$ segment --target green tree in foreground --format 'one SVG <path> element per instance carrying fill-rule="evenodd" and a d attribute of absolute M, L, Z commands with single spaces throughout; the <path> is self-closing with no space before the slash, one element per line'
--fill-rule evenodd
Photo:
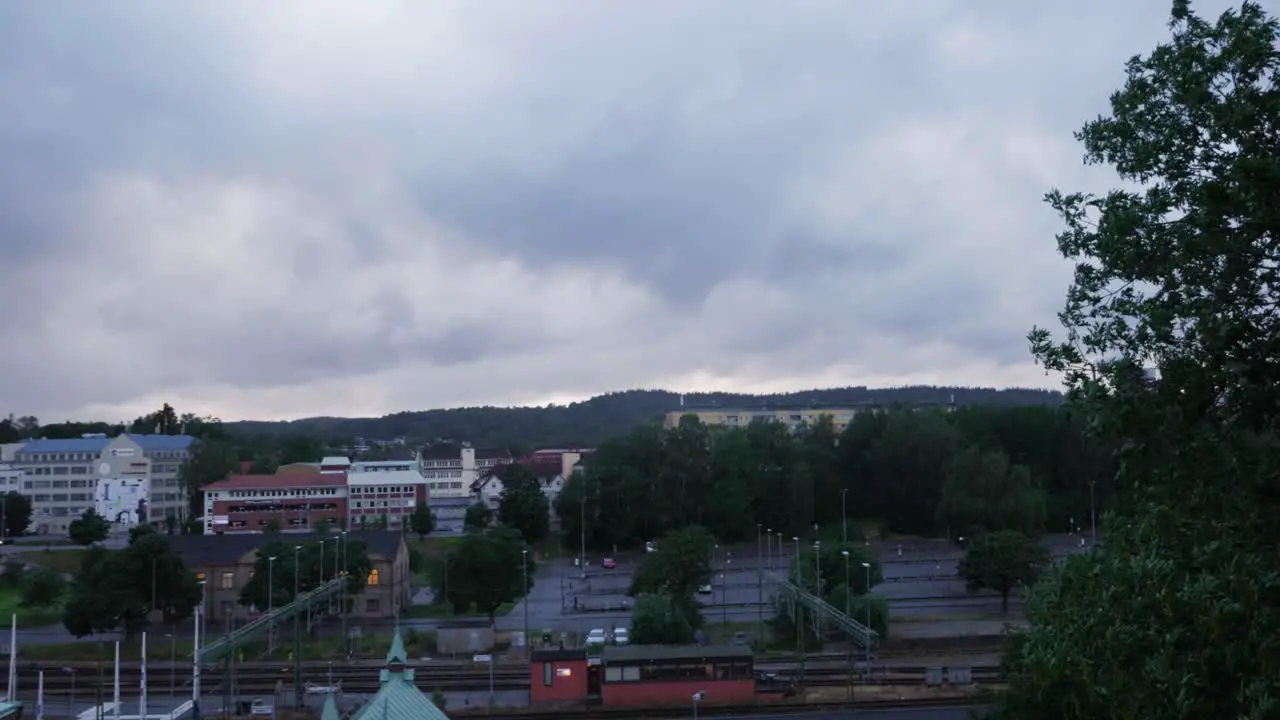
<path fill-rule="evenodd" d="M 421 538 L 423 538 L 435 530 L 435 516 L 427 502 L 422 501 L 417 503 L 414 510 L 409 519 L 409 525 L 411 530 Z"/>
<path fill-rule="evenodd" d="M 665 593 L 677 599 L 692 598 L 699 587 L 710 582 L 712 573 L 711 556 L 716 541 L 704 527 L 692 525 L 667 534 L 659 540 L 657 551 L 645 554 L 634 574 L 629 594 L 636 597 L 648 593 Z"/>
<path fill-rule="evenodd" d="M 467 531 L 483 530 L 489 526 L 491 518 L 491 511 L 481 502 L 475 502 L 466 509 L 464 517 L 464 529 Z"/>
<path fill-rule="evenodd" d="M 0 530 L 5 538 L 19 536 L 26 532 L 32 515 L 32 506 L 31 499 L 15 491 L 11 491 L 0 496 L 0 501 L 3 505 L 3 511 L 0 515 L 1 526 Z"/>
<path fill-rule="evenodd" d="M 1074 404 L 1121 447 L 1117 487 L 1124 496 L 1120 511 L 1106 517 L 1103 547 L 1073 559 L 1033 591 L 1027 614 L 1031 624 L 1006 655 L 1009 685 L 998 712 L 1004 717 L 1031 720 L 1267 718 L 1280 716 L 1280 555 L 1280 438 L 1276 429 L 1280 397 L 1280 288 L 1280 202 L 1280 33 L 1274 20 L 1252 1 L 1210 23 L 1192 14 L 1185 0 L 1173 4 L 1171 41 L 1129 62 L 1127 82 L 1111 99 L 1111 114 L 1088 123 L 1079 134 L 1091 162 L 1112 164 L 1137 189 L 1112 191 L 1104 197 L 1053 192 L 1048 198 L 1067 223 L 1058 247 L 1078 268 L 1061 318 L 1067 337 L 1055 342 L 1044 329 L 1031 333 L 1034 353 L 1049 370 L 1065 373 Z M 1159 379 L 1145 378 L 1143 367 L 1158 365 Z"/>
<path fill-rule="evenodd" d="M 686 605 L 668 593 L 646 593 L 638 596 L 632 611 L 631 626 L 631 642 L 638 644 L 678 645 L 687 644 L 693 641 L 695 628 L 689 621 Z"/>
<path fill-rule="evenodd" d="M 1005 452 L 985 451 L 976 446 L 969 446 L 948 463 L 937 513 L 939 525 L 953 540 L 961 536 L 975 537 L 985 532 L 1009 529 L 1018 531 L 1028 536 L 1037 537 L 1044 531 L 1045 507 L 1043 494 L 1034 482 L 1027 466 L 1011 464 Z"/>
<path fill-rule="evenodd" d="M 1002 613 L 1007 613 L 1009 594 L 1020 586 L 1030 588 L 1051 563 L 1051 557 L 1046 549 L 1035 540 L 1015 530 L 1001 530 L 980 536 L 969 543 L 965 554 L 958 565 L 957 572 L 965 581 L 971 591 L 986 589 L 994 590 L 1000 594 L 1002 603 Z"/>
<path fill-rule="evenodd" d="M 499 522 L 520 531 L 526 542 L 532 544 L 544 538 L 550 530 L 550 507 L 548 498 L 541 488 L 539 480 L 532 470 L 521 464 L 515 464 L 505 467 L 502 476 L 503 489 L 501 495 L 498 513 Z"/>
<path fill-rule="evenodd" d="M 71 521 L 68 527 L 69 537 L 72 541 L 80 545 L 88 546 L 106 539 L 110 530 L 110 522 L 91 508 L 83 513 L 81 517 Z"/>
<path fill-rule="evenodd" d="M 159 533 L 144 525 L 145 530 L 133 533 L 129 546 L 119 550 L 107 550 L 97 546 L 89 549 L 74 580 L 68 600 L 64 607 L 64 627 L 77 637 L 120 629 L 130 635 L 142 629 L 152 609 L 162 611 L 166 624 L 189 618 L 200 598 L 200 590 L 194 575 Z"/>
<path fill-rule="evenodd" d="M 25 573 L 21 585 L 21 604 L 26 607 L 45 607 L 53 605 L 60 601 L 68 586 L 61 573 L 49 568 L 39 568 L 31 572 Z"/>
<path fill-rule="evenodd" d="M 536 567 L 534 557 L 518 531 L 506 526 L 468 532 L 448 554 L 446 562 L 447 573 L 433 574 L 432 582 L 435 596 L 451 604 L 457 614 L 464 614 L 471 609 L 488 616 L 491 624 L 498 608 L 506 603 L 513 602 L 524 596 L 533 585 Z"/>

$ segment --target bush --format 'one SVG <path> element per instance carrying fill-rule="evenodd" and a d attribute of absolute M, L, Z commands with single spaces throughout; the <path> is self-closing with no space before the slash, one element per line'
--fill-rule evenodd
<path fill-rule="evenodd" d="M 20 588 L 27 570 L 26 563 L 16 558 L 10 557 L 4 560 L 0 567 L 4 574 L 0 576 L 0 581 L 7 587 L 16 588 Z"/>
<path fill-rule="evenodd" d="M 67 589 L 67 585 L 61 574 L 48 568 L 41 568 L 25 574 L 21 587 L 21 605 L 28 607 L 48 606 L 56 604 L 61 598 Z"/>

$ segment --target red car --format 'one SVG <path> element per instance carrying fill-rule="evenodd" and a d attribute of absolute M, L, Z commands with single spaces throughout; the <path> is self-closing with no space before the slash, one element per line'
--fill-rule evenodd
<path fill-rule="evenodd" d="M 612 558 L 605 558 L 602 564 L 604 569 L 616 569 L 617 565 L 616 561 Z"/>

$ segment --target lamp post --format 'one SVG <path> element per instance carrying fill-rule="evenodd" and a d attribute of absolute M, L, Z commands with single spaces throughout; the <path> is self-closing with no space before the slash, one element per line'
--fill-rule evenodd
<path fill-rule="evenodd" d="M 843 543 L 847 545 L 848 543 L 847 511 L 846 506 L 846 500 L 848 489 L 846 488 L 840 490 L 842 515 L 842 521 Z"/>
<path fill-rule="evenodd" d="M 848 549 L 840 551 L 844 558 L 846 572 L 845 595 L 845 607 L 844 612 L 847 619 L 850 614 L 850 606 L 852 593 L 850 563 L 850 553 Z M 848 702 L 852 704 L 853 700 L 853 679 L 851 673 L 848 688 Z M 849 648 L 849 663 L 852 670 L 853 646 L 853 639 L 851 634 Z"/>
<path fill-rule="evenodd" d="M 756 561 L 758 593 L 758 645 L 763 648 L 764 636 L 764 612 L 763 589 L 764 566 L 762 564 L 762 534 L 764 529 L 761 523 L 757 523 L 757 557 Z"/>
<path fill-rule="evenodd" d="M 698 712 L 699 702 L 705 698 L 705 691 L 700 690 L 692 695 L 693 715 L 694 720 L 697 720 Z"/>
<path fill-rule="evenodd" d="M 70 674 L 71 678 L 71 688 L 68 703 L 68 717 L 72 718 L 76 717 L 75 711 L 74 713 L 76 692 L 76 669 L 65 666 L 61 668 L 62 672 Z"/>
<path fill-rule="evenodd" d="M 528 557 L 528 549 L 522 549 L 523 598 L 524 612 L 524 641 L 527 654 L 531 654 L 531 648 L 529 636 L 529 589 L 527 559 Z"/>
<path fill-rule="evenodd" d="M 273 603 L 274 597 L 274 566 L 277 556 L 268 556 L 269 565 L 268 582 L 268 606 L 267 613 L 269 618 L 272 616 L 274 607 Z M 273 619 L 269 619 L 268 631 L 268 653 L 274 653 L 275 649 L 275 623 Z"/>
<path fill-rule="evenodd" d="M 295 709 L 301 709 L 303 698 L 300 657 L 301 651 L 301 639 L 300 616 L 295 606 L 293 614 L 294 620 L 293 666 L 295 698 Z M 294 590 L 292 602 L 297 603 L 300 593 L 300 561 L 301 545 L 295 545 L 294 579 Z"/>
<path fill-rule="evenodd" d="M 176 694 L 176 628 L 171 628 L 172 632 L 165 635 L 170 641 L 171 648 L 170 669 L 170 697 L 173 698 Z"/>
<path fill-rule="evenodd" d="M 1095 490 L 1096 481 L 1090 480 L 1090 506 L 1091 528 L 1091 543 L 1096 546 L 1097 539 L 1096 532 L 1096 521 Z"/>
<path fill-rule="evenodd" d="M 815 572 L 814 595 L 821 600 L 823 596 L 822 590 L 821 571 L 821 545 L 820 540 L 815 540 L 813 545 L 815 556 Z M 821 611 L 815 611 L 815 638 L 821 647 L 822 634 L 821 629 Z M 822 604 L 817 607 L 821 608 Z"/>
<path fill-rule="evenodd" d="M 870 575 L 871 563 L 865 561 L 861 563 L 865 571 L 866 581 L 866 594 L 864 598 L 866 625 L 869 634 L 871 628 L 871 607 L 869 595 L 870 586 Z M 870 673 L 870 636 L 868 633 L 867 641 L 864 645 L 867 670 Z"/>

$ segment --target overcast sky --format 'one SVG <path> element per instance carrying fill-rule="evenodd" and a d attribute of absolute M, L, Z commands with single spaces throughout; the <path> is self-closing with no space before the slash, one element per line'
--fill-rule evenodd
<path fill-rule="evenodd" d="M 133 417 L 162 403 L 230 419 L 372 414 L 461 405 L 559 402 L 634 387 L 771 391 L 842 385 L 942 384 L 1056 386 L 1031 360 L 1024 335 L 1036 323 L 1054 323 L 1070 276 L 1052 237 L 1059 223 L 1040 198 L 1050 188 L 1105 190 L 1114 181 L 1106 170 L 1084 168 L 1072 131 L 1101 111 L 1122 80 L 1122 61 L 1163 41 L 1170 0 L 1031 2 L 1023 0 L 309 0 L 64 2 L 15 0 L 0 4 L 0 280 L 9 303 L 0 320 L 0 410 L 55 420 Z"/>

